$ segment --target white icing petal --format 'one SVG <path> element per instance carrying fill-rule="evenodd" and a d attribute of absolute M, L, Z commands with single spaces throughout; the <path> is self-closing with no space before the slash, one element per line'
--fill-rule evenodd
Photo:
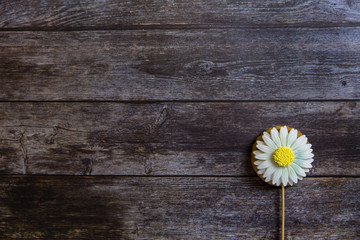
<path fill-rule="evenodd" d="M 266 145 L 264 141 L 260 140 L 257 140 L 256 142 L 258 146 L 258 144 L 265 145 Z"/>
<path fill-rule="evenodd" d="M 305 171 L 299 166 L 295 163 L 293 162 L 291 165 L 294 170 L 299 177 L 305 177 L 306 175 Z"/>
<path fill-rule="evenodd" d="M 298 180 L 296 173 L 292 167 L 291 166 L 287 166 L 289 177 L 291 181 L 292 181 L 296 184 L 297 182 L 297 178 Z"/>
<path fill-rule="evenodd" d="M 295 154 L 308 151 L 309 150 L 310 150 L 312 145 L 310 144 L 304 144 L 306 145 L 302 145 L 296 148 L 296 149 L 294 148 L 292 149 L 294 153 Z"/>
<path fill-rule="evenodd" d="M 288 180 L 291 187 L 293 184 L 294 184 L 292 180 L 290 178 Z"/>
<path fill-rule="evenodd" d="M 271 177 L 267 177 L 266 179 L 265 177 L 265 182 L 269 182 L 273 180 L 272 179 Z"/>
<path fill-rule="evenodd" d="M 256 150 L 253 152 L 255 156 L 259 154 L 263 154 L 263 152 L 258 150 Z"/>
<path fill-rule="evenodd" d="M 266 132 L 264 132 L 262 137 L 267 146 L 269 146 L 274 152 L 277 148 L 277 146 L 276 145 L 271 138 L 271 136 Z"/>
<path fill-rule="evenodd" d="M 277 170 L 276 168 L 275 174 L 274 172 L 273 178 L 272 180 L 274 185 L 279 186 L 280 184 L 280 178 L 282 174 L 282 168 L 278 168 Z"/>
<path fill-rule="evenodd" d="M 301 159 L 302 161 L 306 161 L 311 164 L 314 160 L 315 159 L 311 158 L 309 159 Z M 296 159 L 297 159 L 297 158 L 296 157 Z"/>
<path fill-rule="evenodd" d="M 280 128 L 280 136 L 281 146 L 286 146 L 287 142 L 287 139 L 288 131 L 286 126 L 284 126 Z"/>
<path fill-rule="evenodd" d="M 272 166 L 268 167 L 264 173 L 263 177 L 266 178 L 271 177 L 274 172 L 275 172 L 276 168 L 276 167 L 275 167 Z"/>
<path fill-rule="evenodd" d="M 312 159 L 314 156 L 313 152 L 312 154 L 312 149 L 308 150 L 307 152 L 303 152 L 301 153 L 295 154 L 295 158 L 300 159 L 304 159 L 302 160 L 308 159 Z"/>
<path fill-rule="evenodd" d="M 283 186 L 287 186 L 288 182 L 288 172 L 287 168 L 283 168 L 281 177 L 281 181 Z"/>
<path fill-rule="evenodd" d="M 253 163 L 257 166 L 261 164 L 261 163 L 265 161 L 259 160 L 257 161 L 256 161 Z"/>
<path fill-rule="evenodd" d="M 297 130 L 293 129 L 292 128 L 288 134 L 287 140 L 287 144 L 286 147 L 290 147 L 297 138 L 298 132 Z"/>
<path fill-rule="evenodd" d="M 307 141 L 307 139 L 305 135 L 300 136 L 298 139 L 295 140 L 295 141 L 291 146 L 292 149 L 296 149 L 298 147 L 302 145 L 305 145 Z"/>
<path fill-rule="evenodd" d="M 255 159 L 262 160 L 270 160 L 272 155 L 271 153 L 259 153 L 255 155 Z"/>
<path fill-rule="evenodd" d="M 274 129 L 271 129 L 270 134 L 271 132 L 271 137 L 273 141 L 276 145 L 277 147 L 281 147 L 281 143 L 278 130 L 276 128 L 272 128 Z"/>
<path fill-rule="evenodd" d="M 263 174 L 264 173 L 266 169 L 260 169 L 259 171 L 258 169 L 258 174 Z"/>
<path fill-rule="evenodd" d="M 261 141 L 257 141 L 257 143 L 256 147 L 260 150 L 265 153 L 273 153 L 273 150 L 268 146 L 264 144 L 265 143 Z"/>
<path fill-rule="evenodd" d="M 281 178 L 277 181 L 276 186 L 280 186 L 281 184 Z"/>
<path fill-rule="evenodd" d="M 300 167 L 305 168 L 311 168 L 312 166 L 308 161 L 304 161 L 299 159 L 295 159 L 293 162 L 300 166 Z"/>
<path fill-rule="evenodd" d="M 267 161 L 262 161 L 262 162 L 259 166 L 258 164 L 258 169 L 263 169 L 267 168 L 271 166 L 271 162 L 269 160 Z"/>

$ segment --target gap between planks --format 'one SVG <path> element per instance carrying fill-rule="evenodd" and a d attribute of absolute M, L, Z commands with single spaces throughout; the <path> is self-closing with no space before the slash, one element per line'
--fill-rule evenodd
<path fill-rule="evenodd" d="M 283 99 L 275 100 L 277 99 L 271 100 L 223 100 L 219 99 L 215 100 L 191 100 L 193 99 L 185 100 L 170 100 L 162 99 L 164 100 L 159 99 L 145 100 L 0 100 L 0 103 L 110 103 L 133 104 L 145 104 L 168 103 L 267 103 L 265 102 L 272 103 L 284 103 L 288 102 L 290 103 L 295 102 L 293 103 L 300 102 L 359 102 L 360 98 L 358 99 L 297 99 L 289 100 Z"/>
<path fill-rule="evenodd" d="M 110 174 L 104 175 L 97 175 L 93 174 L 89 175 L 76 175 L 54 174 L 48 174 L 50 175 L 42 174 L 0 174 L 0 177 L 29 177 L 33 178 L 42 177 L 72 177 L 79 178 L 83 177 L 88 178 L 114 178 L 112 177 L 119 178 L 258 178 L 258 176 L 250 175 L 139 175 L 108 175 Z M 318 175 L 316 176 L 307 176 L 303 181 L 307 179 L 318 178 L 360 178 L 360 175 Z"/>
<path fill-rule="evenodd" d="M 306 24 L 265 24 L 243 25 L 230 24 L 230 25 L 203 24 L 184 24 L 162 25 L 153 24 L 151 25 L 145 25 L 111 26 L 92 26 L 70 27 L 20 27 L 0 28 L 0 31 L 52 31 L 56 32 L 75 31 L 115 31 L 138 30 L 186 30 L 209 29 L 270 29 L 274 29 L 287 28 L 310 29 L 329 28 L 327 29 L 336 28 L 345 28 L 360 27 L 360 23 L 334 23 L 323 25 L 315 23 L 308 23 Z"/>

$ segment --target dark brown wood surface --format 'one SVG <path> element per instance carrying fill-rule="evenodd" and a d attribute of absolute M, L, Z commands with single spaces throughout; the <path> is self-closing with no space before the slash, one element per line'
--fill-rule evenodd
<path fill-rule="evenodd" d="M 280 189 L 268 185 L 257 177 L 226 178 L 222 177 L 109 177 L 32 177 L 0 177 L 0 195 L 1 199 L 0 234 L 5 238 L 50 239 L 135 239 L 279 239 L 280 229 Z M 286 239 L 355 239 L 359 236 L 358 217 L 360 202 L 359 193 L 360 189 L 359 178 L 308 178 L 296 186 L 286 188 Z"/>
<path fill-rule="evenodd" d="M 360 175 L 359 156 L 360 109 L 357 102 L 257 102 L 233 103 L 176 103 L 172 102 L 140 104 L 130 103 L 2 103 L 0 107 L 0 120 L 1 146 L 0 171 L 7 174 L 42 174 L 81 175 L 85 174 L 100 175 L 223 175 L 250 176 L 254 175 L 250 162 L 250 153 L 252 145 L 258 135 L 272 125 L 288 125 L 302 130 L 314 147 L 316 159 L 310 176 L 329 176 Z"/>
<path fill-rule="evenodd" d="M 360 99 L 360 26 L 348 28 L 328 28 L 232 29 L 172 30 L 83 31 L 57 32 L 0 32 L 0 79 L 1 83 L 0 100 L 170 100 L 267 100 Z"/>
<path fill-rule="evenodd" d="M 42 28 L 49 29 L 62 27 L 62 29 L 70 28 L 79 29 L 86 27 L 97 29 L 129 27 L 133 26 L 146 27 L 180 27 L 184 28 L 189 27 L 225 25 L 241 26 L 256 25 L 263 26 L 284 24 L 289 25 L 314 26 L 345 25 L 360 24 L 360 3 L 356 0 L 328 0 L 324 1 L 310 0 L 277 0 L 265 1 L 261 0 L 229 1 L 208 0 L 160 1 L 143 1 L 127 0 L 123 1 L 109 0 L 96 1 L 32 0 L 2 0 L 0 4 L 0 27 L 7 29 L 16 28 Z"/>
<path fill-rule="evenodd" d="M 314 167 L 306 178 L 296 186 L 286 188 L 286 239 L 360 239 L 360 137 L 360 4 L 358 0 L 300 0 L 209 1 L 191 0 L 178 1 L 52 0 L 0 0 L 0 239 L 162 239 L 280 239 L 280 189 L 266 184 L 253 173 L 250 161 L 251 146 L 258 135 L 269 127 L 285 124 L 298 129 L 308 136 L 315 153 Z"/>

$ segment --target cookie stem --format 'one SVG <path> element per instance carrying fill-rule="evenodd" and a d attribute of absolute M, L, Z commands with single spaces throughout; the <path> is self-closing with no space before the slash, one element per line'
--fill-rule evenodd
<path fill-rule="evenodd" d="M 283 185 L 281 186 L 282 188 L 282 229 L 281 240 L 282 240 L 286 239 L 284 238 L 285 232 L 285 189 Z"/>

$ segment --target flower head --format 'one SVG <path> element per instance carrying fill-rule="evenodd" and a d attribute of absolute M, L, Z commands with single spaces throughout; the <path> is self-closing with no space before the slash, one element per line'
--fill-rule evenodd
<path fill-rule="evenodd" d="M 253 153 L 254 159 L 253 164 L 256 171 L 265 181 L 277 186 L 283 185 L 284 186 L 296 184 L 298 181 L 303 179 L 312 167 L 312 164 L 314 155 L 312 152 L 312 145 L 308 143 L 307 137 L 301 134 L 298 130 L 284 126 L 282 127 L 275 127 L 264 132 L 262 136 L 258 138 Z"/>

